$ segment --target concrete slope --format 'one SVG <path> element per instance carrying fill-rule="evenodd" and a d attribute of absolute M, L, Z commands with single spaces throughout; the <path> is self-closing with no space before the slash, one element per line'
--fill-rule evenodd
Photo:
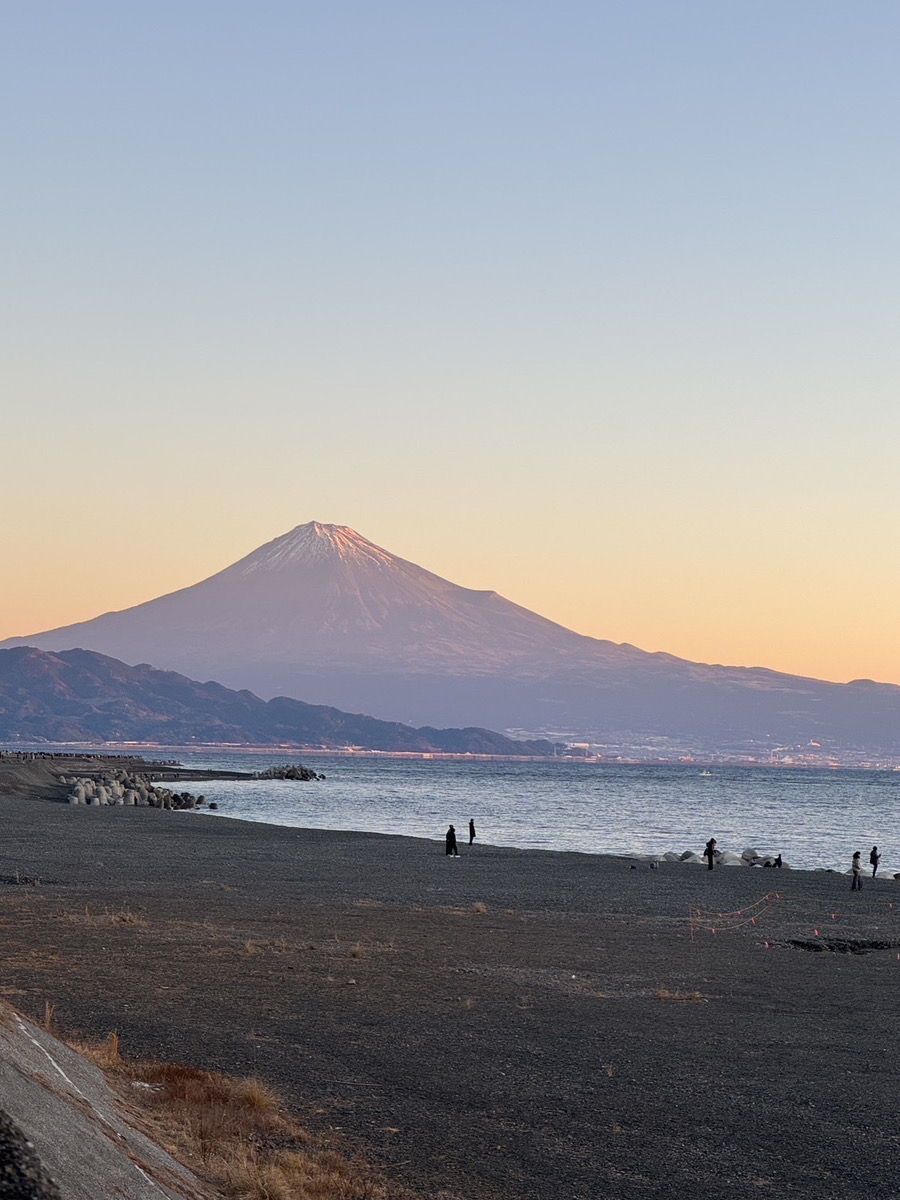
<path fill-rule="evenodd" d="M 219 1200 L 219 1194 L 205 1185 L 129 1123 L 124 1108 L 96 1067 L 45 1031 L 26 1020 L 5 1004 L 0 1003 L 0 1109 L 10 1117 L 5 1126 L 10 1154 L 14 1155 L 20 1178 L 15 1181 L 22 1198 L 73 1200 Z M 17 1196 L 16 1191 L 0 1191 L 0 1195 Z"/>

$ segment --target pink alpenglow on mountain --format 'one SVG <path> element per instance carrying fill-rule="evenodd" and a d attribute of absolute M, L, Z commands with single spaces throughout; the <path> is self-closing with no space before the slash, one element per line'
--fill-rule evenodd
<path fill-rule="evenodd" d="M 900 688 L 864 683 L 837 685 L 756 668 L 712 667 L 577 634 L 490 591 L 467 590 L 389 552 L 347 527 L 309 522 L 272 541 L 205 581 L 120 612 L 30 637 L 6 640 L 1 646 L 30 645 L 46 650 L 91 649 L 132 664 L 147 663 L 270 697 L 282 695 L 408 723 L 560 732 L 589 737 L 666 738 L 709 747 L 731 748 L 819 742 L 900 747 Z"/>

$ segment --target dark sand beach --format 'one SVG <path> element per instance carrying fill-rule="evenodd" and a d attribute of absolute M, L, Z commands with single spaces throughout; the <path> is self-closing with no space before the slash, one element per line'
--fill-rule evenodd
<path fill-rule="evenodd" d="M 786 1195 L 824 1200 L 864 1189 L 886 1196 L 900 1193 L 897 997 L 900 986 L 900 883 L 880 879 L 851 895 L 849 877 L 827 873 L 664 865 L 656 872 L 616 858 L 475 846 L 447 859 L 438 828 L 434 840 L 269 827 L 195 813 L 57 804 L 48 766 L 0 776 L 0 917 L 3 947 L 0 995 L 41 1020 L 47 1003 L 62 1034 L 120 1034 L 124 1053 L 260 1077 L 282 1092 L 305 1124 L 334 1138 L 422 1196 L 476 1200 Z M 692 943 L 688 915 L 692 905 L 716 912 L 745 909 L 771 891 L 780 894 L 752 925 L 714 917 Z"/>

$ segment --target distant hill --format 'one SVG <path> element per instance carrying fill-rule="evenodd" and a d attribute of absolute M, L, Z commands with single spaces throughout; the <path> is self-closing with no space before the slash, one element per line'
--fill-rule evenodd
<path fill-rule="evenodd" d="M 273 541 L 203 582 L 126 610 L 27 638 L 6 640 L 0 647 L 30 644 L 51 652 L 85 647 L 130 663 L 145 662 L 268 697 L 290 695 L 413 725 L 470 726 L 567 734 L 576 739 L 651 745 L 656 738 L 697 749 L 766 754 L 770 746 L 820 744 L 822 754 L 861 750 L 900 754 L 900 688 L 863 681 L 840 685 L 757 668 L 710 666 L 580 635 L 490 592 L 462 588 L 384 550 L 347 527 L 310 522 Z M 534 569 L 541 570 L 540 547 L 535 548 Z"/>
<path fill-rule="evenodd" d="M 213 682 L 199 683 L 179 674 L 141 665 L 134 668 L 100 653 L 78 649 L 56 653 L 25 647 L 0 651 L 0 741 L 99 742 L 151 742 L 176 745 L 192 743 L 277 744 L 330 748 L 350 745 L 374 750 L 517 755 L 546 754 L 554 752 L 550 742 L 518 742 L 484 729 L 418 729 L 283 697 L 265 701 L 247 691 L 234 691 Z"/>

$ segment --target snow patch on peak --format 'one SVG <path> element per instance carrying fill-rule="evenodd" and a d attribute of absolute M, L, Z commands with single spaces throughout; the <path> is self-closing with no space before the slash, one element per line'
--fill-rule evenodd
<path fill-rule="evenodd" d="M 346 563 L 365 563 L 369 565 L 388 566 L 395 562 L 394 557 L 349 527 L 312 521 L 297 527 L 256 550 L 243 561 L 241 574 L 247 574 L 262 570 L 277 570 L 316 563 L 340 561 Z"/>

